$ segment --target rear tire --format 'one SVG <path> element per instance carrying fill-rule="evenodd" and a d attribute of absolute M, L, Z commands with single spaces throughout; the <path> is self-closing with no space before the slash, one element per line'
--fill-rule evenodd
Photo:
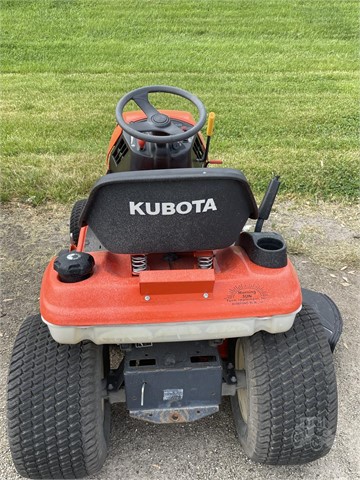
<path fill-rule="evenodd" d="M 11 454 L 17 470 L 24 477 L 35 479 L 62 479 L 79 478 L 96 473 L 102 466 L 106 458 L 110 419 L 110 406 L 104 398 L 105 390 L 103 348 L 87 341 L 74 345 L 60 345 L 53 340 L 46 325 L 42 321 L 39 314 L 27 318 L 22 325 L 15 341 L 10 365 L 8 383 L 8 431 Z"/>
<path fill-rule="evenodd" d="M 80 229 L 81 229 L 79 223 L 82 212 L 87 201 L 86 199 L 82 199 L 80 200 L 79 200 L 74 203 L 70 217 L 70 237 L 72 242 L 76 247 L 79 239 Z"/>
<path fill-rule="evenodd" d="M 317 314 L 308 306 L 304 306 L 296 318 L 293 326 L 288 332 L 277 334 L 260 332 L 252 336 L 238 339 L 233 351 L 235 368 L 245 370 L 247 387 L 239 390 L 231 401 L 237 434 L 246 454 L 254 461 L 272 465 L 301 464 L 315 460 L 327 454 L 332 446 L 336 432 L 337 418 L 337 393 L 335 373 L 331 351 L 326 337 Z"/>

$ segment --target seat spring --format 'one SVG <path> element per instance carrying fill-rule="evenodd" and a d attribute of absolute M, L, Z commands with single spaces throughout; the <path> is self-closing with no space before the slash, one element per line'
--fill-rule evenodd
<path fill-rule="evenodd" d="M 139 255 L 135 255 L 131 257 L 132 269 L 133 276 L 134 275 L 139 275 L 140 272 L 146 270 L 147 268 L 147 255 L 143 254 Z"/>
<path fill-rule="evenodd" d="M 211 269 L 213 266 L 213 256 L 201 256 L 199 257 L 198 258 L 198 267 L 201 269 Z"/>

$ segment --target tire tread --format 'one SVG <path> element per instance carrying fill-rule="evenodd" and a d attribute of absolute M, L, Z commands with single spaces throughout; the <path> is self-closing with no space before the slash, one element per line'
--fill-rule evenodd
<path fill-rule="evenodd" d="M 70 236 L 72 233 L 72 239 L 74 243 L 75 247 L 77 245 L 79 238 L 80 231 L 80 227 L 79 223 L 82 212 L 87 201 L 86 199 L 81 199 L 77 201 L 76 201 L 73 206 L 70 217 Z"/>
<path fill-rule="evenodd" d="M 236 396 L 231 399 L 238 435 L 247 455 L 253 460 L 267 464 L 298 464 L 310 462 L 328 453 L 332 445 L 335 436 L 337 420 L 337 393 L 335 373 L 331 351 L 317 314 L 310 307 L 305 305 L 297 317 L 291 330 L 280 334 L 270 334 L 266 332 L 260 332 L 246 340 L 248 353 L 247 372 L 251 383 L 250 390 L 251 413 L 245 435 L 239 418 L 240 412 Z M 316 439 L 320 442 L 320 448 L 314 448 L 312 442 Z M 303 441 L 295 441 L 297 434 L 304 434 Z"/>
<path fill-rule="evenodd" d="M 88 341 L 73 345 L 60 345 L 53 340 L 46 325 L 41 320 L 40 315 L 33 315 L 24 321 L 15 342 L 9 370 L 8 385 L 8 431 L 10 448 L 17 471 L 24 477 L 40 479 L 81 478 L 96 472 L 101 468 L 106 456 L 106 442 L 102 429 L 102 421 L 99 417 L 98 405 L 100 392 L 96 382 L 100 378 L 97 369 L 101 368 L 100 353 L 98 346 Z"/>

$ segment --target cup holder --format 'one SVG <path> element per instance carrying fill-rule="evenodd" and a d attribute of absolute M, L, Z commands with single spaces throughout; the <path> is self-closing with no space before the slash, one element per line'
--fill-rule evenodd
<path fill-rule="evenodd" d="M 280 250 L 284 247 L 284 243 L 281 239 L 267 236 L 266 237 L 262 237 L 257 240 L 257 245 L 262 249 L 270 251 L 275 251 Z"/>
<path fill-rule="evenodd" d="M 271 268 L 281 268 L 287 266 L 287 251 L 285 242 L 281 235 L 271 232 L 241 232 L 239 244 L 245 251 L 252 262 L 260 266 Z"/>

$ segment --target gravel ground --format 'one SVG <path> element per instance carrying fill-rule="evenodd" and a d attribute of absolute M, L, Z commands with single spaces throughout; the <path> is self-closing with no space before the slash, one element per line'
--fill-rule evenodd
<path fill-rule="evenodd" d="M 357 412 L 360 394 L 359 363 L 359 269 L 356 265 L 360 229 L 357 225 L 355 207 L 338 208 L 323 206 L 315 209 L 286 203 L 278 205 L 272 222 L 284 236 L 292 241 L 293 259 L 303 286 L 327 293 L 338 305 L 344 318 L 344 332 L 335 353 L 339 395 L 339 417 L 338 432 L 334 446 L 328 456 L 311 464 L 295 467 L 268 467 L 256 464 L 247 459 L 236 439 L 229 402 L 225 399 L 218 414 L 192 424 L 178 425 L 154 425 L 130 419 L 123 405 L 113 406 L 113 424 L 109 456 L 101 472 L 91 479 L 202 480 L 216 478 L 223 480 L 243 478 L 306 479 L 360 479 L 359 450 L 360 417 Z M 13 341 L 22 319 L 38 310 L 39 289 L 42 272 L 50 257 L 67 243 L 68 207 L 50 206 L 33 208 L 26 205 L 11 204 L 2 208 L 2 232 L 1 271 L 2 289 L 0 329 L 1 354 L 0 373 L 3 387 L 0 391 L 0 478 L 6 480 L 19 478 L 12 464 L 6 434 L 5 389 L 8 365 Z M 341 214 L 342 220 L 336 219 Z"/>

